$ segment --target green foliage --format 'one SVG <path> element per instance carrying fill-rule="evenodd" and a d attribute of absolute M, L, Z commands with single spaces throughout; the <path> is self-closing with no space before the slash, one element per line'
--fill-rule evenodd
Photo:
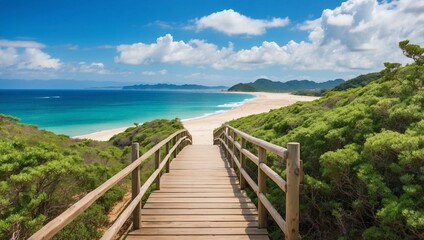
<path fill-rule="evenodd" d="M 130 158 L 129 151 L 125 146 L 113 146 L 112 142 L 100 142 L 96 141 L 71 139 L 63 135 L 56 135 L 50 132 L 36 129 L 37 127 L 18 123 L 18 119 L 10 116 L 0 115 L 0 239 L 8 239 L 12 236 L 16 239 L 26 239 L 43 226 L 89 192 L 107 180 L 129 163 Z M 89 208 L 55 237 L 57 239 L 97 239 L 101 234 L 101 228 L 109 223 L 107 213 L 128 189 L 124 183 L 108 191 Z M 182 124 L 177 120 L 159 120 L 146 123 L 135 128 L 131 128 L 112 139 L 127 139 L 118 141 L 140 141 L 142 150 L 151 147 L 150 141 L 159 142 L 177 129 L 182 128 Z M 146 171 L 141 174 L 146 175 Z"/>
<path fill-rule="evenodd" d="M 325 95 L 325 93 L 328 91 L 323 89 L 324 90 L 305 90 L 292 92 L 291 94 L 295 95 L 308 96 L 315 96 L 317 97 Z"/>
<path fill-rule="evenodd" d="M 399 43 L 399 47 L 402 49 L 404 55 L 409 58 L 412 58 L 417 65 L 422 66 L 424 65 L 424 48 L 420 47 L 419 45 L 411 44 L 410 45 L 409 40 L 404 40 Z"/>
<path fill-rule="evenodd" d="M 122 147 L 131 146 L 132 142 L 140 142 L 140 149 L 142 152 L 146 151 L 173 133 L 184 128 L 182 124 L 179 119 L 168 120 L 164 119 L 158 119 L 150 122 L 146 122 L 141 125 L 135 127 L 129 128 L 124 132 L 113 136 L 110 140 L 113 144 L 118 147 Z"/>
<path fill-rule="evenodd" d="M 424 67 L 414 63 L 402 67 L 397 64 L 386 64 L 386 69 L 381 78 L 371 81 L 363 87 L 352 88 L 344 91 L 330 91 L 323 97 L 313 102 L 299 103 L 267 113 L 251 116 L 231 121 L 231 125 L 257 137 L 284 146 L 290 141 L 301 142 L 301 158 L 304 164 L 305 182 L 301 200 L 300 222 L 303 239 L 424 239 L 424 92 L 414 73 L 424 71 Z M 284 168 L 275 160 L 271 166 L 284 176 Z M 275 207 L 281 205 L 281 198 L 270 198 Z M 273 193 L 277 190 L 268 184 L 268 191 Z M 418 59 L 416 52 L 407 54 Z M 277 232 L 270 236 L 280 236 Z"/>
<path fill-rule="evenodd" d="M 258 79 L 252 83 L 240 83 L 233 86 L 228 89 L 228 91 L 232 91 L 255 92 L 259 91 L 270 92 L 287 92 L 309 90 L 318 90 L 332 88 L 345 81 L 341 79 L 330 80 L 325 82 L 317 83 L 312 81 L 306 80 L 293 80 L 286 82 L 273 81 L 266 79 Z"/>
<path fill-rule="evenodd" d="M 375 73 L 370 73 L 361 75 L 357 77 L 351 79 L 338 85 L 331 90 L 338 91 L 343 91 L 349 89 L 358 87 L 362 87 L 373 81 L 374 81 L 382 77 L 383 76 L 382 73 L 378 72 L 373 72 Z"/>

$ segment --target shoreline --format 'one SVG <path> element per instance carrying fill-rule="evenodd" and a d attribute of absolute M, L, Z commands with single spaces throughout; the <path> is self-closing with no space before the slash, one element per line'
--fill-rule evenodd
<path fill-rule="evenodd" d="M 244 102 L 240 105 L 222 112 L 212 113 L 197 117 L 181 120 L 184 126 L 193 136 L 193 144 L 212 144 L 212 136 L 213 130 L 217 128 L 226 122 L 234 119 L 260 113 L 267 112 L 272 109 L 278 108 L 290 105 L 300 101 L 312 101 L 320 97 L 301 96 L 288 93 L 278 93 L 256 92 L 239 92 L 243 94 L 253 94 L 255 97 Z M 108 141 L 112 136 L 125 131 L 127 128 L 132 126 L 123 127 L 95 132 L 91 133 L 72 137 L 72 138 L 96 140 L 101 141 Z"/>

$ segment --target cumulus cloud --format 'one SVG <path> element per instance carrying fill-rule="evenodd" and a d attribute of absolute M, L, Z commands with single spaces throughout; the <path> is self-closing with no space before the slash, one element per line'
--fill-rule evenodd
<path fill-rule="evenodd" d="M 9 68 L 14 69 L 22 70 L 23 69 L 30 70 L 53 69 L 55 70 L 60 68 L 61 64 L 60 60 L 53 58 L 48 54 L 44 52 L 37 48 L 26 48 L 22 50 L 19 50 L 14 47 L 10 47 L 4 48 L 0 47 L 0 66 Z"/>
<path fill-rule="evenodd" d="M 220 48 L 216 45 L 195 39 L 188 42 L 174 40 L 170 34 L 159 38 L 153 44 L 138 43 L 130 45 L 122 45 L 117 48 L 119 55 L 115 58 L 116 62 L 131 64 L 170 63 L 178 63 L 192 65 L 207 65 L 217 69 L 229 68 L 240 69 L 247 69 L 258 68 L 275 65 L 292 67 L 296 69 L 308 69 L 341 71 L 364 70 L 377 70 L 382 68 L 383 62 L 388 61 L 406 61 L 398 47 L 398 42 L 407 38 L 413 43 L 424 45 L 424 1 L 400 0 L 378 2 L 374 0 L 348 0 L 335 9 L 327 9 L 323 11 L 321 17 L 313 20 L 307 21 L 297 28 L 308 32 L 308 39 L 301 41 L 290 41 L 285 44 L 265 41 L 261 45 L 235 51 L 231 43 L 228 48 Z M 227 27 L 228 31 L 234 33 L 236 28 L 231 22 Z M 242 25 L 248 28 L 249 24 L 243 23 Z M 222 24 L 217 19 L 216 24 Z M 241 20 L 248 17 L 242 16 Z"/>
<path fill-rule="evenodd" d="M 288 17 L 284 18 L 274 18 L 270 20 L 253 19 L 243 15 L 231 9 L 213 13 L 209 15 L 196 20 L 195 22 L 198 30 L 209 28 L 231 35 L 245 34 L 248 35 L 261 35 L 265 33 L 267 28 L 283 27 L 289 24 L 289 20 Z"/>
<path fill-rule="evenodd" d="M 143 70 L 142 75 L 150 76 L 153 76 L 162 75 L 162 76 L 167 74 L 167 70 L 163 69 L 162 70 L 156 71 L 144 71 Z"/>
<path fill-rule="evenodd" d="M 156 42 L 151 44 L 137 43 L 129 45 L 121 45 L 116 48 L 119 53 L 119 56 L 115 57 L 115 62 L 119 63 L 132 64 L 165 63 L 180 63 L 188 65 L 201 65 L 212 64 L 220 60 L 232 52 L 232 48 L 231 44 L 228 48 L 218 48 L 216 45 L 208 43 L 202 40 L 191 40 L 187 43 L 183 41 L 174 41 L 172 35 L 168 34 L 158 38 Z"/>

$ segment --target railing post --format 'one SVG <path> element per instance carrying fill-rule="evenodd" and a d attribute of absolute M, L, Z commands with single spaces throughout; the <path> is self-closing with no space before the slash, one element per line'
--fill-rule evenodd
<path fill-rule="evenodd" d="M 233 138 L 232 145 L 232 153 L 230 155 L 231 159 L 231 166 L 235 171 L 235 161 L 231 156 L 234 155 L 235 157 L 236 150 L 235 152 L 236 148 L 235 146 L 236 138 L 236 134 L 233 130 L 232 135 L 232 140 Z"/>
<path fill-rule="evenodd" d="M 175 149 L 173 153 L 173 159 L 176 158 L 177 154 L 177 149 Z M 173 145 L 174 147 L 177 142 L 177 140 L 176 135 L 173 139 Z"/>
<path fill-rule="evenodd" d="M 258 191 L 257 195 L 262 194 L 260 193 L 266 194 L 267 190 L 266 185 L 266 181 L 267 175 L 261 170 L 260 166 L 263 162 L 265 164 L 267 163 L 266 154 L 266 150 L 262 147 L 259 146 L 259 152 L 258 156 L 259 160 L 258 169 Z M 266 221 L 267 211 L 261 200 L 258 197 L 258 220 L 259 228 L 265 228 L 266 226 Z"/>
<path fill-rule="evenodd" d="M 160 149 L 158 149 L 155 153 L 155 170 L 159 169 L 160 163 Z M 160 190 L 160 180 L 161 174 L 160 171 L 155 180 L 156 190 Z"/>
<path fill-rule="evenodd" d="M 240 150 L 240 161 L 241 167 L 239 175 L 240 175 L 240 187 L 242 190 L 245 189 L 246 183 L 246 181 L 242 173 L 242 170 L 244 170 L 246 166 L 246 158 L 244 154 Z M 246 148 L 246 141 L 242 136 L 241 138 L 241 147 L 242 149 Z"/>
<path fill-rule="evenodd" d="M 168 159 L 167 163 L 166 164 L 166 173 L 169 173 L 170 171 L 170 163 L 171 159 Z M 165 155 L 166 157 L 169 153 L 170 146 L 170 142 L 167 142 L 166 145 L 166 150 Z"/>
<path fill-rule="evenodd" d="M 286 215 L 287 231 L 286 240 L 295 240 L 299 239 L 299 195 L 300 173 L 300 143 L 289 142 L 287 146 L 288 151 L 287 168 L 286 166 L 287 180 L 286 203 Z"/>
<path fill-rule="evenodd" d="M 140 192 L 140 166 L 139 166 L 132 171 L 132 199 L 136 198 L 136 197 Z M 141 203 L 139 203 L 133 212 L 133 229 L 140 229 L 141 208 Z M 132 153 L 131 158 L 132 162 L 133 162 L 139 158 L 139 143 L 132 143 Z"/>
<path fill-rule="evenodd" d="M 226 145 L 229 149 L 229 143 L 230 129 L 228 128 L 226 128 Z M 227 148 L 225 148 L 226 156 L 227 161 L 230 161 L 229 156 L 230 154 Z"/>

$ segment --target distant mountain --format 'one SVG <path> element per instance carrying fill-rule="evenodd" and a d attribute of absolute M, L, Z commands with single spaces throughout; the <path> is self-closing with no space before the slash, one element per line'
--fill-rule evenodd
<path fill-rule="evenodd" d="M 207 86 L 192 84 L 177 85 L 173 84 L 156 84 L 152 85 L 146 84 L 138 84 L 140 85 L 125 86 L 121 89 L 127 89 L 148 90 L 224 90 L 228 88 L 229 87 L 223 86 Z"/>
<path fill-rule="evenodd" d="M 342 79 L 337 79 L 319 83 L 313 81 L 307 80 L 292 80 L 287 82 L 273 81 L 266 79 L 258 79 L 252 83 L 240 83 L 233 86 L 228 89 L 228 91 L 233 91 L 238 92 L 236 91 L 255 92 L 259 91 L 270 92 L 288 92 L 306 90 L 318 90 L 332 88 L 345 81 Z"/>
<path fill-rule="evenodd" d="M 83 89 L 102 88 L 113 89 L 117 88 L 120 89 L 124 86 L 132 83 L 126 82 L 99 81 L 68 80 L 58 80 L 60 79 L 52 80 L 6 80 L 0 79 L 0 89 Z"/>

